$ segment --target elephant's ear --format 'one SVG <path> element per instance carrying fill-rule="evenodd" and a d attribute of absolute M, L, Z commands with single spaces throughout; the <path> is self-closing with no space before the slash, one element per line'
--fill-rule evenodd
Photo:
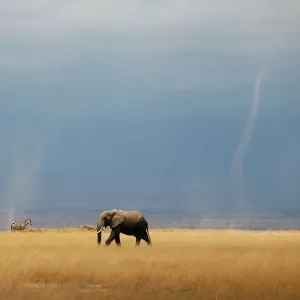
<path fill-rule="evenodd" d="M 111 227 L 114 228 L 120 224 L 125 220 L 124 216 L 121 212 L 118 211 L 114 212 L 114 213 L 112 217 L 111 223 Z"/>

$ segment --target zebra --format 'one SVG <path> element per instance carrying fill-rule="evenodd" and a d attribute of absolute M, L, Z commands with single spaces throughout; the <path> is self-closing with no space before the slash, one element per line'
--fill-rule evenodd
<path fill-rule="evenodd" d="M 16 221 L 15 221 L 11 223 L 11 228 L 12 232 L 14 230 L 24 230 L 28 224 L 31 225 L 32 225 L 32 222 L 30 218 L 27 219 L 22 222 Z"/>

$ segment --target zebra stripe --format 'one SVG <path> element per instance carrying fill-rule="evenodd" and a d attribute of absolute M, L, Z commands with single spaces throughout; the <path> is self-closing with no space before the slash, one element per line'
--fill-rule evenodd
<path fill-rule="evenodd" d="M 11 230 L 24 230 L 28 224 L 31 225 L 32 225 L 32 222 L 30 218 L 27 219 L 22 222 L 18 221 L 16 221 L 12 222 L 11 225 Z"/>

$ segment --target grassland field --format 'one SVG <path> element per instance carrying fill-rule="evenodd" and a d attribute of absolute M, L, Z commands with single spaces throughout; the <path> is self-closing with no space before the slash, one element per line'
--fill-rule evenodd
<path fill-rule="evenodd" d="M 259 232 L 223 230 L 150 230 L 153 246 L 149 248 L 143 240 L 139 248 L 135 248 L 135 238 L 121 235 L 122 248 L 117 248 L 114 242 L 107 248 L 104 243 L 110 233 L 106 230 L 102 237 L 102 245 L 98 246 L 96 240 L 96 233 L 70 228 L 71 229 L 27 230 L 20 232 L 0 232 L 0 300 L 37 299 L 83 299 L 129 299 L 133 300 L 164 299 L 231 300 L 235 299 L 252 300 L 265 300 L 300 299 L 300 231 L 263 231 Z"/>

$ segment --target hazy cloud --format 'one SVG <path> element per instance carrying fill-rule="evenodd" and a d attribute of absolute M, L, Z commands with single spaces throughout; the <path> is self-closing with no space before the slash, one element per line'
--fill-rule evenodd
<path fill-rule="evenodd" d="M 139 1 L 131 0 L 126 2 L 118 0 L 108 2 L 104 1 L 70 2 L 65 0 L 60 2 L 45 2 L 27 1 L 26 6 L 20 1 L 9 2 L 1 1 L 0 35 L 8 50 L 2 61 L 7 67 L 17 65 L 21 68 L 26 66 L 25 61 L 20 61 L 23 54 L 28 57 L 27 66 L 46 67 L 51 68 L 53 64 L 59 66 L 64 61 L 70 61 L 94 48 L 98 53 L 109 46 L 109 50 L 119 52 L 118 44 L 122 44 L 122 52 L 126 53 L 128 46 L 131 54 L 140 55 L 140 51 L 149 52 L 153 54 L 172 51 L 220 51 L 221 44 L 223 53 L 230 53 L 260 60 L 274 61 L 279 56 L 295 51 L 295 46 L 299 47 L 299 43 L 295 37 L 299 34 L 300 24 L 297 12 L 300 8 L 298 1 L 288 1 L 288 3 L 269 1 L 245 1 L 241 2 L 236 0 L 224 2 L 219 0 L 211 1 Z M 31 52 L 35 53 L 34 58 L 30 59 Z"/>

